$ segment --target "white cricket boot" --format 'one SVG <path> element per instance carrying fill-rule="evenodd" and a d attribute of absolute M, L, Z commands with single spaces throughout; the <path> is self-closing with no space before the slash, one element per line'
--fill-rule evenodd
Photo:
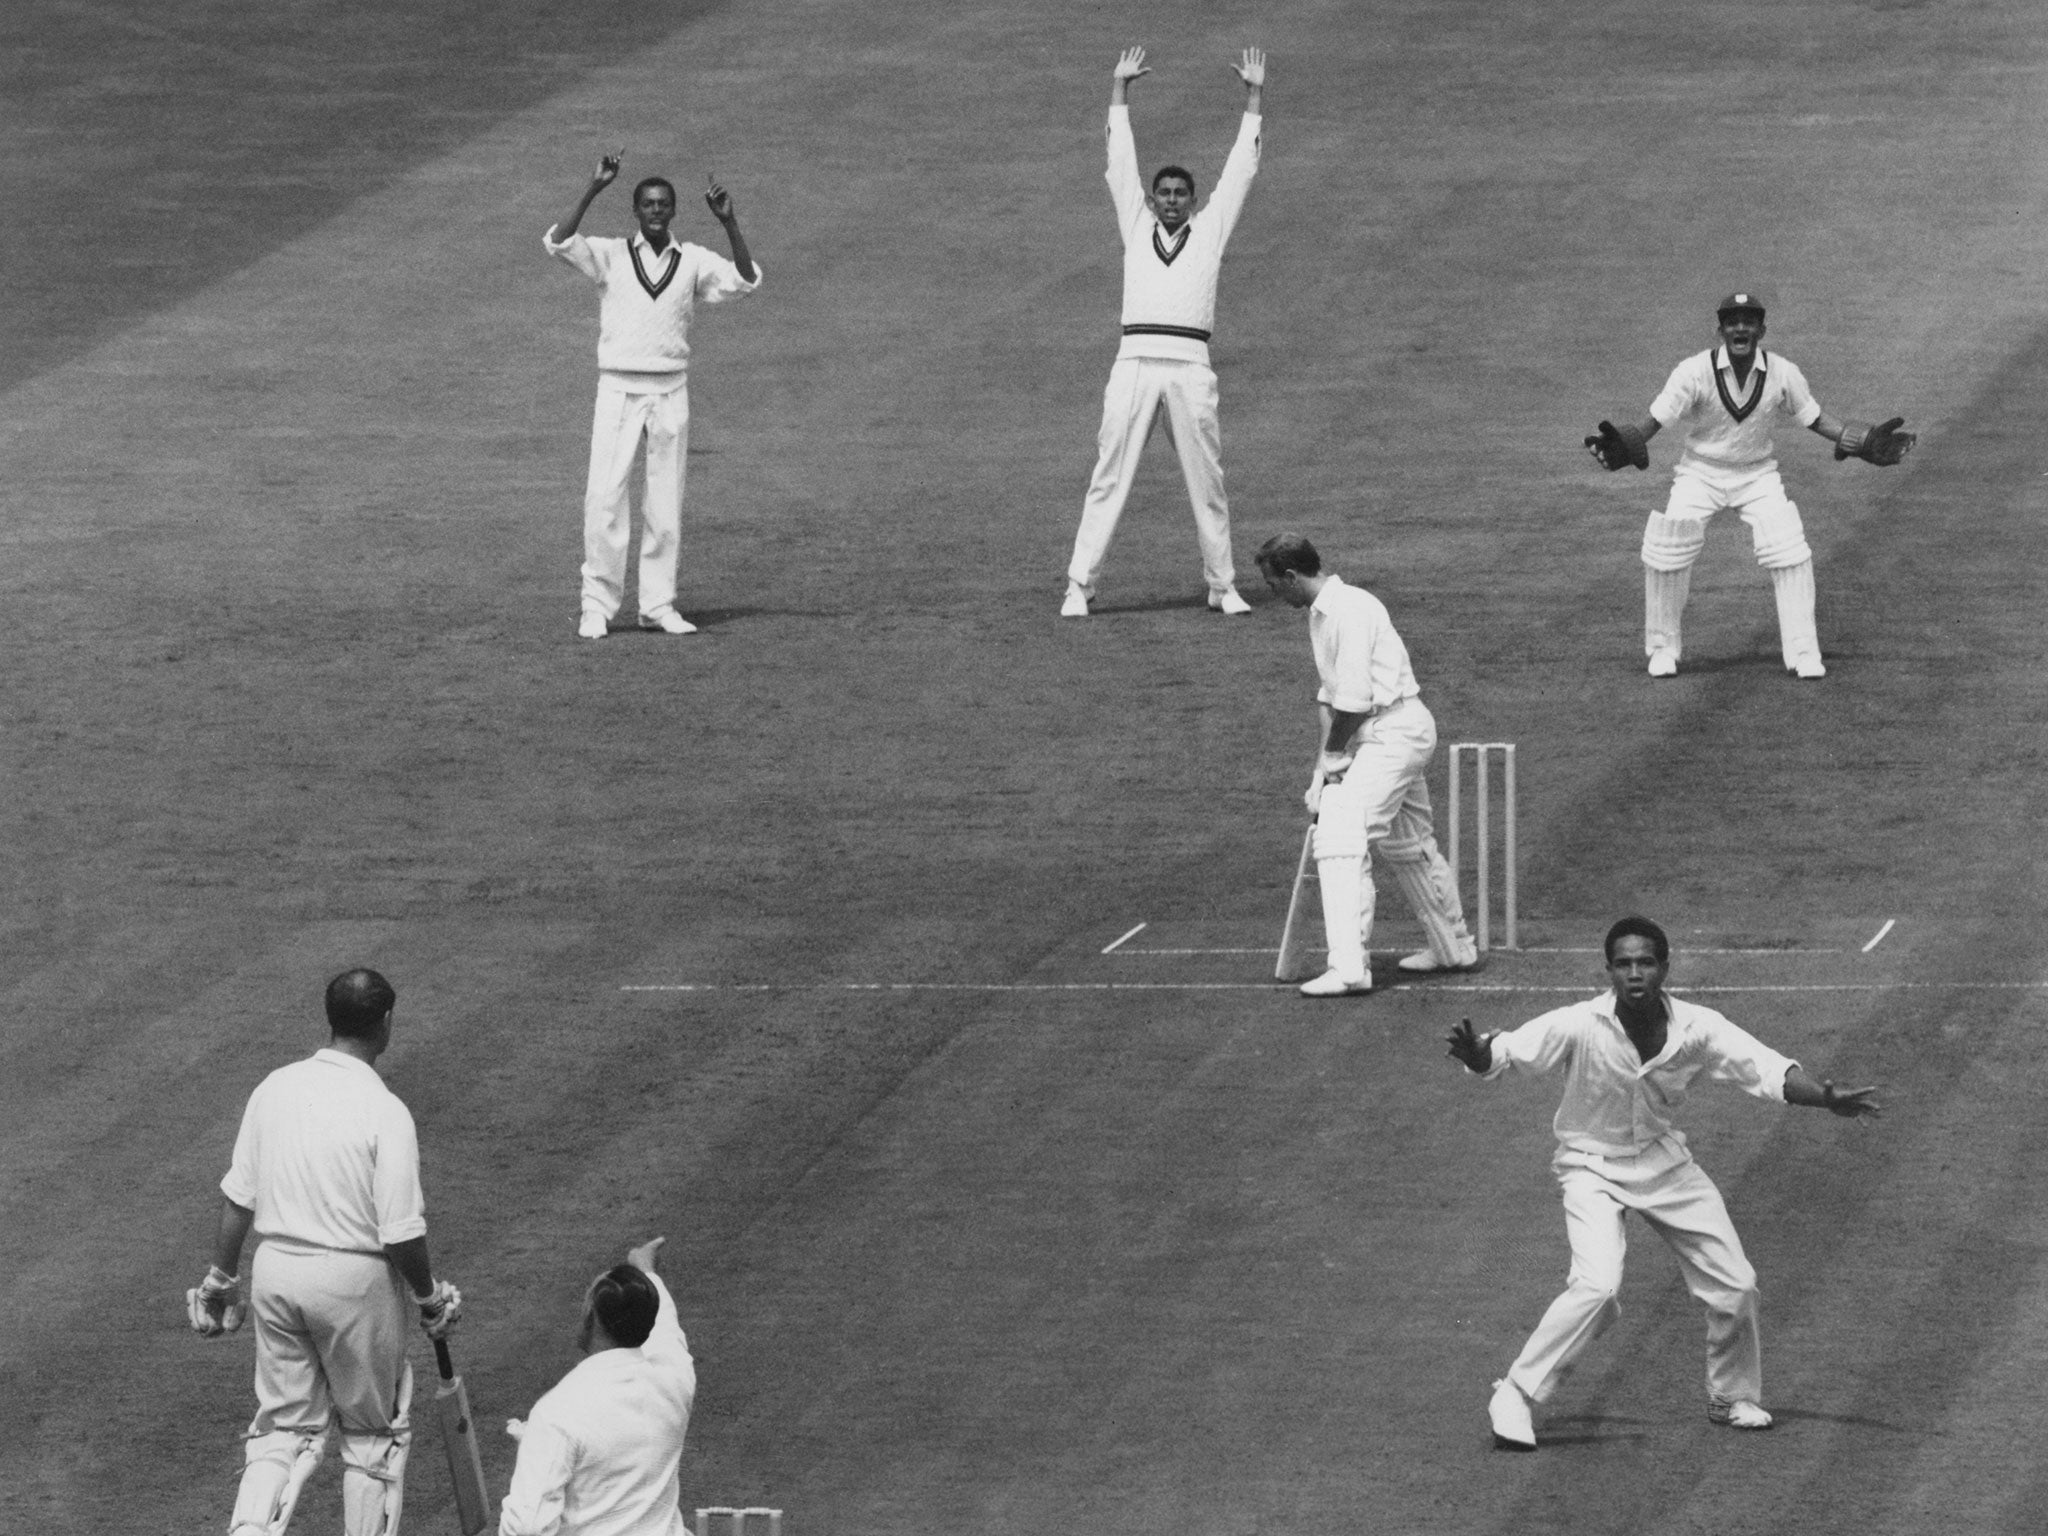
<path fill-rule="evenodd" d="M 1061 617 L 1071 618 L 1089 616 L 1090 611 L 1088 594 L 1079 584 L 1070 580 L 1060 612 Z"/>
<path fill-rule="evenodd" d="M 1504 1378 L 1495 1383 L 1488 1410 L 1496 1449 L 1520 1452 L 1533 1452 L 1537 1447 L 1530 1402 L 1510 1378 Z"/>

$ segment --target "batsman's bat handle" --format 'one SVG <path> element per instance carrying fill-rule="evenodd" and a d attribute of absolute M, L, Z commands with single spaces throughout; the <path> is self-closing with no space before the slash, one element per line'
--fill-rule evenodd
<path fill-rule="evenodd" d="M 451 1355 L 446 1339 L 435 1339 L 433 1343 L 436 1357 L 438 1375 L 444 1381 L 453 1381 L 455 1374 Z"/>

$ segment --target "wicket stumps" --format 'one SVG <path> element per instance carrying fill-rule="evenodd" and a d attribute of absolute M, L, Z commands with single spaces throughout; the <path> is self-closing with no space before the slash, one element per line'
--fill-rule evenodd
<path fill-rule="evenodd" d="M 1504 949 L 1518 948 L 1516 746 L 1512 743 L 1460 742 L 1450 747 L 1447 857 L 1453 880 L 1462 891 L 1461 838 L 1462 814 L 1462 767 L 1466 753 L 1471 755 L 1475 804 L 1476 944 L 1481 953 L 1492 948 L 1491 831 L 1490 823 L 1491 789 L 1490 765 L 1497 759 L 1501 768 Z"/>
<path fill-rule="evenodd" d="M 762 1507 L 732 1507 L 716 1506 L 695 1509 L 694 1536 L 713 1536 L 713 1520 L 723 1519 L 731 1522 L 720 1531 L 719 1536 L 749 1536 L 750 1520 L 766 1519 L 766 1536 L 781 1536 L 782 1509 Z M 752 1536 L 761 1536 L 756 1526 Z"/>

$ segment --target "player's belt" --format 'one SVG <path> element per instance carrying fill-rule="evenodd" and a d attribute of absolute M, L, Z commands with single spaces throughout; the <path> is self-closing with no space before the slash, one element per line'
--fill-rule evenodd
<path fill-rule="evenodd" d="M 1211 339 L 1211 331 L 1191 327 L 1157 324 L 1124 324 L 1122 328 L 1122 335 L 1166 335 L 1207 342 Z"/>

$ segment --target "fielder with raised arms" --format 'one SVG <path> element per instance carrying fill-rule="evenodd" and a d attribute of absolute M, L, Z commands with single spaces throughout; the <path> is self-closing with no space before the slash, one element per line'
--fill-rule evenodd
<path fill-rule="evenodd" d="M 1737 292 L 1723 299 L 1717 312 L 1722 345 L 1681 362 L 1639 426 L 1602 421 L 1585 445 L 1605 469 L 1648 468 L 1648 442 L 1665 426 L 1684 422 L 1689 430 L 1665 510 L 1650 514 L 1640 549 L 1645 573 L 1645 650 L 1651 677 L 1675 676 L 1682 653 L 1682 618 L 1689 594 L 1690 570 L 1704 544 L 1706 520 L 1719 510 L 1732 507 L 1750 526 L 1756 559 L 1772 575 L 1784 666 L 1802 680 L 1825 676 L 1815 617 L 1816 593 L 1811 552 L 1797 507 L 1786 495 L 1774 457 L 1770 422 L 1781 414 L 1836 444 L 1835 459 L 1856 457 L 1879 466 L 1896 465 L 1917 441 L 1898 416 L 1881 424 L 1834 419 L 1814 401 L 1803 373 L 1786 358 L 1763 351 L 1766 307 L 1754 293 Z"/>
<path fill-rule="evenodd" d="M 223 1191 L 212 1268 L 187 1295 L 189 1325 L 213 1338 L 241 1327 L 246 1312 L 255 1318 L 257 1412 L 246 1434 L 245 1466 L 229 1529 L 232 1536 L 282 1536 L 306 1479 L 324 1458 L 330 1427 L 341 1429 L 345 1536 L 397 1536 L 411 1435 L 412 1372 L 406 1355 L 411 1310 L 431 1337 L 444 1337 L 461 1316 L 462 1295 L 430 1268 L 415 1126 L 407 1108 L 384 1084 L 373 1063 L 389 1047 L 396 993 L 377 971 L 354 970 L 333 978 L 325 995 L 331 1042 L 312 1056 L 268 1074 L 247 1102 Z M 258 1241 L 250 1260 L 246 1310 L 240 1271 L 242 1248 L 253 1229 Z"/>
<path fill-rule="evenodd" d="M 1235 588 L 1229 514 L 1222 467 L 1217 385 L 1209 353 L 1221 259 L 1259 164 L 1265 55 L 1248 48 L 1235 68 L 1246 90 L 1246 106 L 1236 140 L 1208 204 L 1197 214 L 1194 176 L 1176 164 L 1155 173 L 1148 196 L 1139 168 L 1128 108 L 1128 85 L 1149 72 L 1142 47 L 1124 50 L 1115 68 L 1107 128 L 1107 176 L 1124 248 L 1122 340 L 1106 389 L 1095 464 L 1075 541 L 1062 617 L 1085 617 L 1148 436 L 1162 415 L 1178 456 L 1195 517 L 1210 608 L 1231 616 L 1251 611 Z"/>

